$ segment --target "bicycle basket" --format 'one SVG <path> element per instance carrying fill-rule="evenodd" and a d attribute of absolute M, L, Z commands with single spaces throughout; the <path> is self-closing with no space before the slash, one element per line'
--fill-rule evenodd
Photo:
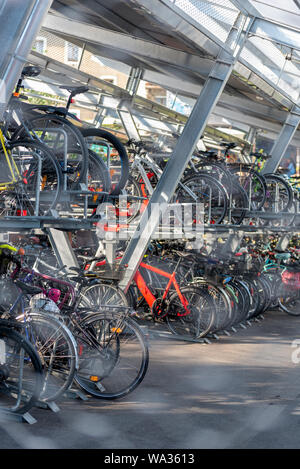
<path fill-rule="evenodd" d="M 281 278 L 283 283 L 291 288 L 300 289 L 300 272 L 287 270 L 282 273 Z"/>
<path fill-rule="evenodd" d="M 60 314 L 60 311 L 58 307 L 54 301 L 49 298 L 48 298 L 43 294 L 37 294 L 32 297 L 31 296 L 30 303 L 29 303 L 32 310 L 32 311 L 37 312 L 41 311 L 53 313 Z"/>

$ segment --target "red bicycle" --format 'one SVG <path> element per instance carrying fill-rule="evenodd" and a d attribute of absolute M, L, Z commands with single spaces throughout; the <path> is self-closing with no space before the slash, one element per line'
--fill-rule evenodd
<path fill-rule="evenodd" d="M 214 304 L 208 292 L 203 289 L 199 286 L 193 286 L 181 285 L 179 280 L 180 276 L 177 272 L 182 260 L 180 258 L 176 264 L 168 260 L 159 258 L 155 256 L 145 256 L 146 261 L 141 263 L 134 277 L 133 282 L 128 291 L 128 299 L 134 309 L 139 310 L 144 310 L 147 305 L 154 320 L 164 320 L 173 334 L 193 338 L 198 338 L 205 337 L 212 329 L 214 325 L 216 312 Z M 106 260 L 103 260 L 96 263 L 96 268 L 104 268 Z M 88 269 L 89 265 L 87 263 L 85 269 Z"/>

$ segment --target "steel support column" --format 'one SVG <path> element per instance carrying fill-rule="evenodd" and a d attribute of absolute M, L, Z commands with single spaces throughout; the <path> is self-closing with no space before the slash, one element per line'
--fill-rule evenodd
<path fill-rule="evenodd" d="M 42 23 L 44 17 L 51 5 L 52 0 L 2 0 L 0 3 L 0 20 L 1 24 L 0 41 L 1 58 L 0 59 L 0 119 L 3 117 L 8 101 L 12 93 L 31 48 L 35 37 Z"/>
<path fill-rule="evenodd" d="M 127 265 L 126 272 L 118 285 L 126 292 L 138 267 L 159 222 L 159 216 L 164 214 L 166 210 L 171 198 L 174 193 L 186 166 L 191 158 L 193 151 L 206 126 L 209 116 L 217 102 L 233 69 L 234 64 L 237 59 L 245 38 L 241 33 L 244 28 L 246 18 L 240 13 L 228 37 L 226 45 L 232 49 L 232 56 L 223 50 L 220 52 L 215 64 L 212 69 L 199 97 L 196 102 L 189 118 L 178 140 L 171 158 L 170 158 L 162 175 L 155 189 L 148 205 L 142 216 L 139 224 L 127 248 L 120 264 L 121 268 Z"/>
<path fill-rule="evenodd" d="M 60 267 L 66 265 L 68 269 L 70 267 L 79 267 L 79 265 L 73 249 L 71 245 L 70 240 L 66 231 L 58 230 L 53 228 L 49 228 L 45 230 L 47 231 L 48 237 L 57 259 Z"/>
<path fill-rule="evenodd" d="M 281 130 L 276 141 L 273 146 L 271 152 L 272 158 L 267 161 L 264 167 L 262 173 L 264 174 L 277 172 L 276 171 L 289 145 L 293 138 L 298 127 L 300 123 L 300 107 L 295 106 L 292 110 L 288 115 L 286 120 Z"/>

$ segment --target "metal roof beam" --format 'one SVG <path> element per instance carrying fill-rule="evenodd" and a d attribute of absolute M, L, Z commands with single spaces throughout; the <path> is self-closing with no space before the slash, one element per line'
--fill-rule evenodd
<path fill-rule="evenodd" d="M 39 65 L 43 68 L 42 77 L 46 77 L 48 82 L 64 84 L 68 84 L 72 81 L 88 84 L 91 88 L 98 92 L 108 93 L 116 98 L 129 98 L 129 94 L 123 89 L 119 87 L 85 73 L 77 70 L 72 67 L 32 51 L 29 56 L 28 60 Z M 286 112 L 274 108 L 242 97 L 232 96 L 224 92 L 221 96 L 218 104 L 222 104 L 229 109 L 236 109 L 241 111 L 247 115 L 252 115 L 263 119 L 277 121 L 283 123 L 286 117 Z M 144 79 L 157 84 L 161 86 L 194 98 L 198 96 L 202 88 L 200 85 L 195 85 L 179 79 L 154 72 L 145 71 Z M 169 109 L 167 117 L 165 107 L 141 97 L 137 97 L 140 106 L 146 105 L 148 112 L 154 112 L 158 115 L 161 110 L 161 115 L 166 119 L 168 118 L 177 122 L 179 114 Z M 187 117 L 181 115 L 179 122 L 184 123 Z"/>
<path fill-rule="evenodd" d="M 256 115 L 264 119 L 271 119 L 275 121 L 284 122 L 287 113 L 273 107 L 275 106 L 270 106 L 253 101 L 248 98 L 240 96 L 233 96 L 228 93 L 223 92 L 218 102 L 225 105 L 229 108 L 239 109 L 247 114 L 255 116 Z M 144 79 L 150 82 L 155 83 L 174 92 L 177 92 L 182 95 L 194 98 L 198 96 L 202 88 L 202 86 L 189 83 L 190 82 L 180 80 L 174 77 L 170 77 L 151 71 L 144 71 Z"/>
<path fill-rule="evenodd" d="M 183 73 L 190 72 L 192 76 L 188 77 L 190 82 L 197 83 L 197 76 L 192 74 L 199 74 L 198 80 L 207 78 L 213 64 L 212 60 L 208 58 L 186 53 L 172 48 L 160 45 L 150 41 L 146 41 L 142 39 L 97 27 L 53 15 L 48 15 L 45 20 L 43 28 L 67 37 L 66 39 L 73 38 L 76 40 L 87 41 L 91 43 L 92 52 L 100 55 L 107 50 L 106 55 L 110 56 L 110 50 L 121 51 L 134 57 L 141 61 L 144 68 L 154 67 L 158 72 L 162 71 L 168 75 L 183 78 Z M 285 92 L 274 83 L 263 77 L 263 80 L 275 90 L 284 95 L 291 103 L 294 102 L 290 95 Z M 240 58 L 239 61 L 251 70 L 260 75 L 259 71 L 251 64 Z"/>
<path fill-rule="evenodd" d="M 110 49 L 114 49 L 139 57 L 143 57 L 150 61 L 153 60 L 174 66 L 178 68 L 200 73 L 207 77 L 213 64 L 213 60 L 184 52 L 149 41 L 125 34 L 90 25 L 80 22 L 48 14 L 43 24 L 43 28 L 52 32 L 72 38 Z M 101 56 L 101 48 L 97 51 Z"/>

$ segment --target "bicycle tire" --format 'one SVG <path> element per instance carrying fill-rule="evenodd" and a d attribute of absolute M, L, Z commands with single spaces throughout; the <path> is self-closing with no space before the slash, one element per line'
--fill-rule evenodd
<path fill-rule="evenodd" d="M 243 221 L 246 216 L 248 208 L 249 202 L 248 196 L 246 192 L 238 182 L 237 180 L 232 179 L 231 184 L 231 191 L 229 194 L 229 205 L 227 217 L 230 224 L 236 225 L 240 225 Z"/>
<path fill-rule="evenodd" d="M 237 325 L 243 321 L 245 319 L 246 315 L 245 311 L 246 305 L 246 301 L 244 297 L 244 292 L 240 287 L 235 281 L 232 280 L 225 286 L 226 290 L 230 295 L 232 299 L 234 311 L 234 319 L 230 325 L 231 327 Z"/>
<path fill-rule="evenodd" d="M 292 316 L 300 316 L 300 289 L 293 289 L 289 287 L 282 283 L 279 289 L 278 294 L 278 298 L 279 308 L 283 311 Z"/>
<path fill-rule="evenodd" d="M 121 167 L 121 175 L 119 180 L 115 186 L 111 191 L 111 195 L 119 195 L 124 188 L 128 180 L 129 174 L 129 160 L 127 152 L 125 147 L 122 143 L 119 138 L 118 138 L 110 132 L 102 129 L 94 128 L 82 128 L 81 132 L 85 139 L 88 146 L 90 140 L 88 139 L 92 137 L 107 140 L 117 151 L 120 159 Z"/>
<path fill-rule="evenodd" d="M 111 182 L 109 172 L 105 164 L 101 158 L 93 151 L 89 150 L 88 173 L 88 190 L 95 192 L 95 196 L 88 198 L 88 206 L 90 210 L 92 210 L 91 216 L 97 215 L 97 208 L 101 211 L 101 204 L 107 201 L 111 186 Z"/>
<path fill-rule="evenodd" d="M 94 283 L 84 288 L 81 293 L 78 300 L 77 305 L 80 308 L 89 308 L 93 310 L 97 308 L 101 309 L 103 307 L 121 307 L 123 306 L 128 307 L 128 300 L 126 296 L 122 290 L 116 285 L 111 284 L 100 281 L 92 281 Z"/>
<path fill-rule="evenodd" d="M 275 184 L 280 184 L 284 190 L 284 191 L 286 195 L 286 201 L 285 203 L 278 212 L 284 212 L 290 209 L 293 203 L 293 191 L 291 185 L 283 178 L 278 175 L 269 173 L 264 175 L 265 181 L 266 181 L 267 195 L 265 202 L 265 206 L 266 205 L 271 202 L 270 201 L 270 190 L 269 185 L 275 182 Z M 283 200 L 283 193 L 281 190 L 280 196 L 280 198 L 279 196 L 281 203 Z M 269 205 L 268 208 L 270 208 Z"/>
<path fill-rule="evenodd" d="M 31 140 L 19 140 L 9 144 L 9 150 L 12 158 L 17 166 L 22 179 L 12 186 L 1 192 L 1 197 L 4 201 L 4 207 L 6 207 L 6 214 L 17 215 L 19 210 L 21 214 L 36 215 L 44 216 L 50 214 L 51 210 L 56 207 L 60 197 L 62 185 L 62 173 L 54 155 L 47 146 L 38 142 Z M 35 206 L 36 201 L 37 190 L 39 190 L 39 199 L 38 214 Z M 38 168 L 41 161 L 41 169 Z"/>
<path fill-rule="evenodd" d="M 107 313 L 90 313 L 78 324 L 84 333 L 77 328 L 73 332 L 79 346 L 79 368 L 75 376 L 75 382 L 89 394 L 97 398 L 111 400 L 123 398 L 135 389 L 143 380 L 148 369 L 149 357 L 148 346 L 141 328 L 130 318 L 122 318 L 118 315 Z M 132 368 L 129 362 L 132 356 L 133 362 Z M 120 382 L 126 379 L 125 385 Z"/>
<path fill-rule="evenodd" d="M 54 152 L 55 156 L 67 178 L 68 188 L 74 188 L 81 182 L 86 183 L 88 164 L 88 149 L 84 138 L 80 130 L 67 119 L 54 113 L 48 113 L 42 114 L 26 119 L 26 125 L 29 131 L 29 135 L 25 127 L 21 126 L 17 130 L 12 137 L 13 140 L 31 137 L 34 141 L 39 140 L 50 148 Z M 54 139 L 52 130 L 44 131 L 44 136 L 42 128 L 46 129 L 57 128 L 65 131 L 67 136 L 67 167 L 65 167 L 64 158 L 64 139 L 65 135 L 59 132 Z"/>
<path fill-rule="evenodd" d="M 182 294 L 188 302 L 190 307 L 191 298 L 192 300 L 191 306 L 193 307 L 192 315 L 187 313 L 179 298 L 177 292 L 173 293 L 169 298 L 166 313 L 166 322 L 171 332 L 180 337 L 187 337 L 197 339 L 204 337 L 211 331 L 215 321 L 215 306 L 209 294 L 203 288 L 192 286 L 187 286 L 180 289 Z M 201 304 L 199 304 L 200 308 L 196 309 L 194 298 L 197 294 L 200 299 L 205 301 Z M 202 306 L 205 306 L 205 313 L 207 313 L 208 318 L 201 318 L 200 314 Z"/>
<path fill-rule="evenodd" d="M 58 400 L 70 387 L 73 381 L 75 373 L 78 367 L 77 344 L 69 328 L 60 320 L 54 316 L 43 312 L 29 312 L 18 316 L 16 320 L 21 322 L 23 326 L 23 331 L 27 338 L 31 343 L 41 358 L 44 372 L 44 380 L 39 401 L 48 402 Z"/>
<path fill-rule="evenodd" d="M 35 405 L 39 398 L 43 381 L 42 365 L 38 355 L 30 342 L 23 337 L 23 335 L 10 327 L 6 327 L 0 324 L 1 365 L 0 366 L 0 411 L 22 414 L 26 413 Z M 18 366 L 22 364 L 23 370 L 20 371 L 19 378 L 22 372 L 22 379 L 21 384 L 17 378 Z"/>
<path fill-rule="evenodd" d="M 234 310 L 233 306 L 230 299 L 228 292 L 221 286 L 211 280 L 207 280 L 203 278 L 204 279 L 197 279 L 195 283 L 201 286 L 199 287 L 206 289 L 212 298 L 214 302 L 215 306 L 215 318 L 214 323 L 209 333 L 215 333 L 221 330 L 226 329 L 233 320 Z"/>
<path fill-rule="evenodd" d="M 224 186 L 211 176 L 200 172 L 195 175 L 184 179 L 177 188 L 173 198 L 179 202 L 202 203 L 205 205 L 204 210 L 204 218 L 202 222 L 212 224 L 221 224 L 226 215 L 228 207 L 228 194 Z M 214 216 L 212 212 L 212 206 L 210 202 L 215 199 L 216 204 L 213 208 Z M 188 191 L 192 191 L 193 195 L 190 195 Z M 194 192 L 196 187 L 198 193 Z M 212 190 L 214 190 L 214 195 L 212 191 Z M 195 196 L 197 199 L 195 202 Z M 212 200 L 212 195 L 214 196 Z"/>
<path fill-rule="evenodd" d="M 240 165 L 236 166 L 235 165 L 229 169 L 231 173 L 238 177 L 240 185 L 246 192 L 251 204 L 251 208 L 254 210 L 260 210 L 263 206 L 265 202 L 266 198 L 266 192 L 267 190 L 265 178 L 259 173 L 255 170 L 251 168 L 245 167 L 244 165 Z M 250 178 L 251 182 L 259 186 L 256 193 L 251 190 L 252 183 L 248 188 L 246 184 L 242 182 L 246 179 L 246 183 L 248 178 Z M 245 173 L 244 179 L 242 173 Z"/>

